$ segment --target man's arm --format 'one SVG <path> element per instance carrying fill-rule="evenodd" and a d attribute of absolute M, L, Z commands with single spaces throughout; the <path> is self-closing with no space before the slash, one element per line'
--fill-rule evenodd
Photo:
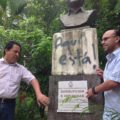
<path fill-rule="evenodd" d="M 49 104 L 49 98 L 43 94 L 42 94 L 39 83 L 38 84 L 38 80 L 34 79 L 31 81 L 31 84 L 35 92 L 38 104 L 40 105 L 41 104 L 45 106 Z"/>
<path fill-rule="evenodd" d="M 108 80 L 104 82 L 94 88 L 94 91 L 93 90 L 92 88 L 88 89 L 87 93 L 87 97 L 90 97 L 94 95 L 94 92 L 96 93 L 100 93 L 105 91 L 110 90 L 116 87 L 120 86 L 120 83 L 116 82 L 112 80 Z"/>

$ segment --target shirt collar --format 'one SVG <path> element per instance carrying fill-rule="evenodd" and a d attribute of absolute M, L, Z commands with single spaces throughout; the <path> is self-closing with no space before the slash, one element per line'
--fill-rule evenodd
<path fill-rule="evenodd" d="M 17 62 L 13 64 L 9 64 L 3 57 L 0 59 L 1 62 L 8 64 L 12 66 L 19 66 Z"/>
<path fill-rule="evenodd" d="M 120 55 L 120 48 L 117 48 L 116 50 L 106 56 L 107 60 L 112 59 L 115 57 Z"/>

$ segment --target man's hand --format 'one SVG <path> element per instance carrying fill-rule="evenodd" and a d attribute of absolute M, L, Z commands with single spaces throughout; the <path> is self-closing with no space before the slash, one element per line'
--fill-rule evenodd
<path fill-rule="evenodd" d="M 88 89 L 86 93 L 87 93 L 87 96 L 86 97 L 88 98 L 94 95 L 92 91 L 92 88 Z"/>
<path fill-rule="evenodd" d="M 32 85 L 34 90 L 36 94 L 37 102 L 39 106 L 41 104 L 45 106 L 49 104 L 49 98 L 43 94 L 42 93 L 40 89 L 40 84 L 39 86 L 38 80 L 34 79 L 31 81 L 31 85 Z"/>
<path fill-rule="evenodd" d="M 99 68 L 96 69 L 96 74 L 99 76 L 102 81 L 103 81 L 103 70 Z"/>
<path fill-rule="evenodd" d="M 37 102 L 40 107 L 41 103 L 42 105 L 47 106 L 49 103 L 49 98 L 43 94 L 41 92 L 41 94 L 37 96 Z"/>

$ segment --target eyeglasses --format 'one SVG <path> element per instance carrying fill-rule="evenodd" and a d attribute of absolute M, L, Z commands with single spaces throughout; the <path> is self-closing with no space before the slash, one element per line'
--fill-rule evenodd
<path fill-rule="evenodd" d="M 102 41 L 105 41 L 113 37 L 117 37 L 115 36 L 109 36 L 111 37 L 106 37 L 102 38 Z"/>

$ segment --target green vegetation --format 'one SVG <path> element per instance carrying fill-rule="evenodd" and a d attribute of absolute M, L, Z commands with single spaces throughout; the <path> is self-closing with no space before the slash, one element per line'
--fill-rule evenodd
<path fill-rule="evenodd" d="M 48 94 L 48 84 L 49 76 L 51 73 L 51 63 L 52 39 L 53 33 L 60 31 L 62 28 L 59 18 L 60 14 L 63 14 L 67 12 L 65 0 L 0 0 L 0 56 L 2 56 L 3 49 L 6 42 L 13 39 L 21 43 L 22 47 L 23 47 L 20 62 L 31 70 L 33 74 L 37 77 L 45 94 Z M 96 9 L 98 13 L 98 18 L 96 22 L 96 26 L 98 33 L 99 47 L 99 51 L 100 67 L 104 67 L 105 62 L 105 58 L 103 56 L 103 51 L 100 44 L 102 33 L 106 30 L 110 28 L 119 28 L 120 26 L 120 0 L 86 0 L 85 3 L 85 8 L 88 9 Z M 17 99 L 16 120 L 33 120 L 40 119 L 40 113 L 36 103 L 34 93 L 31 88 L 22 83 L 20 93 Z"/>

